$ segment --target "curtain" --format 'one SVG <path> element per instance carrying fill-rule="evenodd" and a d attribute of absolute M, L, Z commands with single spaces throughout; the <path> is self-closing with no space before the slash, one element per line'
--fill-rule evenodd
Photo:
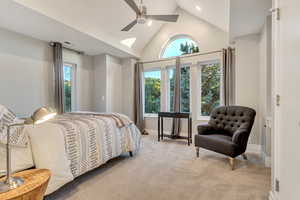
<path fill-rule="evenodd" d="M 176 66 L 175 79 L 174 96 L 174 112 L 180 112 L 181 110 L 180 100 L 181 94 L 181 87 L 180 83 L 181 77 L 180 57 L 177 57 L 176 60 Z M 180 124 L 180 119 L 173 119 L 172 128 L 172 132 L 171 132 L 173 137 L 179 136 L 181 127 Z"/>
<path fill-rule="evenodd" d="M 54 68 L 55 94 L 55 108 L 58 114 L 59 113 L 60 114 L 64 112 L 64 86 L 63 67 L 63 61 L 62 54 L 63 48 L 61 43 L 59 43 L 55 42 L 54 44 L 53 42 L 53 54 Z"/>
<path fill-rule="evenodd" d="M 230 48 L 224 49 L 223 50 L 223 76 L 224 83 L 223 81 L 224 91 L 224 103 L 226 106 L 235 104 L 235 62 L 234 49 Z"/>
<path fill-rule="evenodd" d="M 142 80 L 143 72 L 143 64 L 141 63 L 137 63 L 135 64 L 134 77 L 134 114 L 135 114 L 134 118 L 136 126 L 138 127 L 142 134 L 146 135 L 148 134 L 145 130 L 144 113 L 143 108 L 144 110 L 143 91 L 143 84 Z"/>

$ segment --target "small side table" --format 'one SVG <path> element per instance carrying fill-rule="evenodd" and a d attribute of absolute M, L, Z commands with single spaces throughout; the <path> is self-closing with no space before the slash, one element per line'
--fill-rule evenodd
<path fill-rule="evenodd" d="M 17 188 L 4 193 L 0 193 L 0 199 L 3 200 L 43 200 L 48 184 L 51 174 L 49 170 L 45 169 L 34 169 L 32 170 L 28 170 L 24 171 L 14 174 L 16 176 L 22 177 L 25 181 L 25 183 L 19 187 Z"/>
<path fill-rule="evenodd" d="M 158 115 L 158 141 L 163 140 L 164 137 L 167 137 L 173 139 L 187 139 L 189 147 L 192 142 L 192 117 L 191 113 L 179 112 L 159 112 Z M 187 137 L 178 135 L 178 136 L 169 135 L 164 133 L 164 128 L 163 124 L 164 118 L 172 118 L 183 119 L 187 119 L 188 125 L 188 135 Z"/>

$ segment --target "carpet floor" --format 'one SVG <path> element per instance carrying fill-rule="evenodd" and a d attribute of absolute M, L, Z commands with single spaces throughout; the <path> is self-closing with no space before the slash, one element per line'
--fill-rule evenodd
<path fill-rule="evenodd" d="M 106 164 L 76 179 L 56 192 L 46 197 L 46 200 L 267 200 L 271 185 L 270 180 L 271 172 L 270 168 L 265 168 L 256 154 L 248 154 L 248 161 L 238 158 L 235 171 L 231 171 L 226 157 L 222 155 L 201 149 L 200 154 L 200 158 L 196 158 L 194 146 L 187 146 L 185 141 L 164 140 L 163 142 L 157 142 L 156 137 L 150 135 L 143 137 L 141 150 L 131 158 L 127 154 L 110 161 Z"/>

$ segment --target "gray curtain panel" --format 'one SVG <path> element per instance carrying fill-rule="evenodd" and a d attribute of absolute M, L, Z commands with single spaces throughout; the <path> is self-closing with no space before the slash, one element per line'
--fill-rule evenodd
<path fill-rule="evenodd" d="M 59 43 L 55 42 L 54 44 L 53 42 L 53 55 L 54 67 L 54 71 L 55 91 L 55 108 L 58 114 L 59 113 L 60 114 L 64 112 L 64 86 L 63 67 L 63 47 L 61 43 Z"/>
<path fill-rule="evenodd" d="M 177 57 L 176 60 L 176 70 L 175 75 L 174 100 L 174 112 L 180 112 L 181 110 L 181 104 L 180 100 L 181 94 L 181 82 L 180 84 L 181 76 L 180 57 Z M 173 119 L 172 128 L 172 132 L 171 132 L 173 137 L 179 136 L 181 127 L 180 123 L 180 119 Z"/>
<path fill-rule="evenodd" d="M 142 134 L 147 134 L 147 132 L 145 130 L 144 114 L 143 107 L 144 109 L 143 92 L 143 85 L 142 81 L 143 71 L 143 64 L 141 63 L 137 63 L 135 64 L 134 83 L 134 105 L 135 123 L 137 127 L 138 127 Z"/>
<path fill-rule="evenodd" d="M 234 105 L 235 103 L 235 54 L 234 49 L 230 48 L 224 49 L 223 50 L 223 67 L 224 93 L 224 104 L 227 105 Z"/>

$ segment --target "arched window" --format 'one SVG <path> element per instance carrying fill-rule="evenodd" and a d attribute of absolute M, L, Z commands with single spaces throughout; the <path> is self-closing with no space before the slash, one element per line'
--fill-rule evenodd
<path fill-rule="evenodd" d="M 196 42 L 187 36 L 175 36 L 169 41 L 163 50 L 162 55 L 161 53 L 161 58 L 166 58 L 178 56 L 188 54 L 195 53 L 199 52 L 199 48 Z"/>

